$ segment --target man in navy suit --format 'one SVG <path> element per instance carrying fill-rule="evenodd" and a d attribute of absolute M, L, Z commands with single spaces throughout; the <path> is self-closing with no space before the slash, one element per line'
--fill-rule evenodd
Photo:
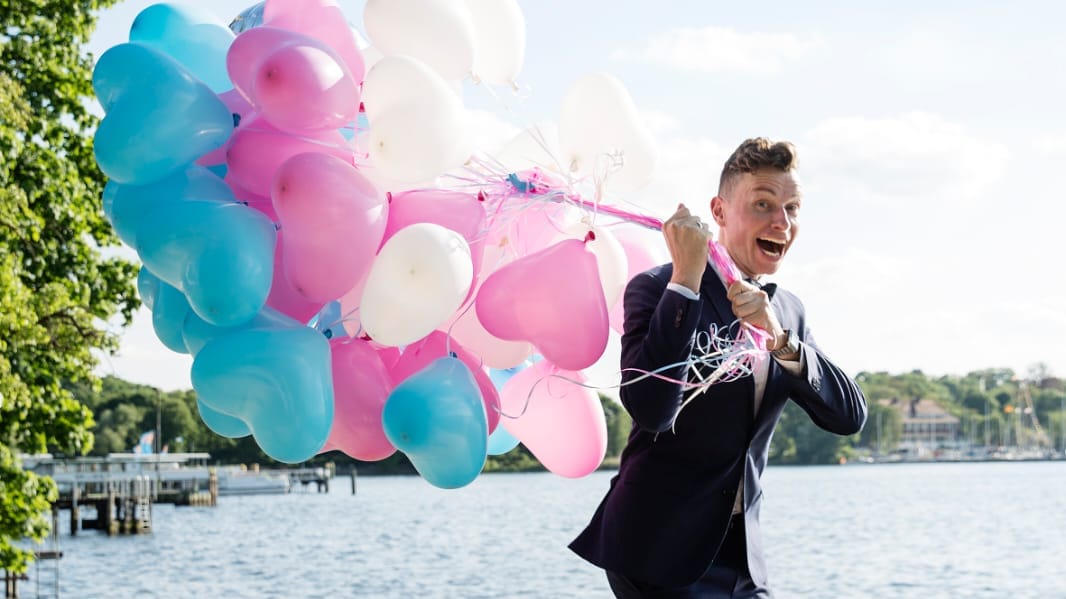
<path fill-rule="evenodd" d="M 609 584 L 617 597 L 771 597 L 763 555 L 759 517 L 762 495 L 760 477 L 766 463 L 772 433 L 788 398 L 796 402 L 820 428 L 845 436 L 860 431 L 866 419 L 865 398 L 856 383 L 824 355 L 812 338 L 800 299 L 773 284 L 759 285 L 759 277 L 775 273 L 797 236 L 802 199 L 795 175 L 796 159 L 793 144 L 757 138 L 743 142 L 723 166 L 718 193 L 711 201 L 711 212 L 719 230 L 719 240 L 745 278 L 728 286 L 708 258 L 709 227 L 682 205 L 664 224 L 663 233 L 673 261 L 636 276 L 627 286 L 621 364 L 624 375 L 620 397 L 634 422 L 617 475 L 587 528 L 569 545 L 576 553 L 606 570 Z M 714 326 L 719 331 L 756 327 L 769 334 L 768 353 L 755 360 L 750 376 L 714 384 L 680 410 L 690 392 L 678 382 L 709 374 L 686 362 L 701 353 L 700 342 Z M 656 370 L 665 378 L 640 376 Z"/>

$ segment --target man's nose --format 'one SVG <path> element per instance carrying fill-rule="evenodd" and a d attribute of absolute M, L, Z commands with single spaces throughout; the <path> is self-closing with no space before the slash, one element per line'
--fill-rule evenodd
<path fill-rule="evenodd" d="M 790 219 L 786 208 L 781 208 L 773 213 L 771 217 L 772 221 L 772 225 L 776 230 L 787 231 L 791 228 L 791 219 Z"/>

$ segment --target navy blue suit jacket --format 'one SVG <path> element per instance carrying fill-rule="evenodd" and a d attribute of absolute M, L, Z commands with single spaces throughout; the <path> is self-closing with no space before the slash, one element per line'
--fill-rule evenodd
<path fill-rule="evenodd" d="M 749 376 L 732 382 L 716 384 L 677 413 L 686 394 L 678 384 L 651 377 L 622 387 L 620 398 L 635 422 L 615 478 L 587 528 L 570 544 L 571 549 L 594 564 L 638 580 L 669 587 L 686 586 L 698 580 L 713 561 L 724 538 L 740 481 L 744 480 L 744 507 L 749 569 L 753 582 L 766 586 L 759 517 L 762 494 L 760 476 L 766 464 L 772 432 L 788 398 L 800 405 L 820 428 L 845 436 L 860 431 L 866 417 L 865 399 L 857 384 L 822 354 L 811 337 L 800 300 L 790 293 L 778 288 L 771 301 L 782 327 L 797 331 L 806 368 L 801 377 L 790 374 L 774 360 L 769 360 L 767 385 L 757 415 L 754 411 L 754 379 Z M 627 287 L 624 300 L 625 318 L 621 361 L 624 382 L 640 377 L 640 373 L 624 369 L 651 371 L 689 359 L 697 331 L 707 331 L 712 324 L 724 329 L 735 320 L 725 287 L 710 266 L 704 275 L 698 301 L 666 289 L 673 269 L 669 263 L 636 276 Z M 682 381 L 688 378 L 684 365 L 662 374 Z"/>

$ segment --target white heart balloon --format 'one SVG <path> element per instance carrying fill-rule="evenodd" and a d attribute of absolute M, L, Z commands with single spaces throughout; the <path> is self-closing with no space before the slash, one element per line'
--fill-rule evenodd
<path fill-rule="evenodd" d="M 377 343 L 390 346 L 403 346 L 423 338 L 449 319 L 465 299 L 473 279 L 473 268 L 468 243 L 459 233 L 433 223 L 418 223 L 404 228 L 394 234 L 381 249 L 372 266 L 361 298 L 359 315 L 364 331 Z"/>
<path fill-rule="evenodd" d="M 469 10 L 461 0 L 367 0 L 364 10 L 364 23 L 368 36 L 375 47 L 385 56 L 398 55 L 407 55 L 425 62 L 446 79 L 462 79 L 470 73 L 474 61 L 475 43 L 474 27 L 471 21 Z"/>
<path fill-rule="evenodd" d="M 513 84 L 522 66 L 524 59 L 526 33 L 524 16 L 516 0 L 465 0 L 473 25 L 475 48 L 473 67 L 474 74 L 482 81 L 493 84 Z"/>
<path fill-rule="evenodd" d="M 559 135 L 564 165 L 575 175 L 586 176 L 596 173 L 609 172 L 608 187 L 618 191 L 631 191 L 644 185 L 651 179 L 657 158 L 657 152 L 650 133 L 642 121 L 628 92 L 618 79 L 606 73 L 596 73 L 585 76 L 572 84 L 564 98 L 560 116 Z M 621 165 L 610 166 L 614 158 L 621 158 Z"/>

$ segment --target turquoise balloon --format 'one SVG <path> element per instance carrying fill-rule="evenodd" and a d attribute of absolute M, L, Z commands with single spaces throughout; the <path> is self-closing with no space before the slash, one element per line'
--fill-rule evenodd
<path fill-rule="evenodd" d="M 139 250 L 138 231 L 145 220 L 152 217 L 166 220 L 166 214 L 154 215 L 156 211 L 170 209 L 175 203 L 185 200 L 197 200 L 221 202 L 233 202 L 237 201 L 228 185 L 210 170 L 199 166 L 191 166 L 159 181 L 145 185 L 131 185 L 108 181 L 102 197 L 104 211 L 120 239 L 135 250 Z"/>
<path fill-rule="evenodd" d="M 487 454 L 488 426 L 484 406 L 476 380 L 467 366 L 457 357 L 444 357 L 434 361 L 399 384 L 389 395 L 382 414 L 383 429 L 388 440 L 408 457 L 421 476 L 435 486 L 447 489 L 459 488 L 472 482 L 482 470 Z"/>
<path fill-rule="evenodd" d="M 179 290 L 167 284 L 154 275 L 146 268 L 142 267 L 138 275 L 137 284 L 139 295 L 152 314 L 152 324 L 157 337 L 168 349 L 180 353 L 188 353 L 182 334 L 185 320 L 191 310 L 185 295 Z"/>
<path fill-rule="evenodd" d="M 188 352 L 195 357 L 204 346 L 213 339 L 234 332 L 252 329 L 279 329 L 300 327 L 301 323 L 269 307 L 264 307 L 253 319 L 243 324 L 232 327 L 219 327 L 206 322 L 190 309 L 183 324 L 182 333 L 183 342 Z"/>
<path fill-rule="evenodd" d="M 242 421 L 247 426 L 257 443 L 268 456 L 281 462 L 298 463 L 314 457 L 326 443 L 333 421 L 333 390 L 329 344 L 323 335 L 306 326 L 284 329 L 255 328 L 224 334 L 209 341 L 195 356 L 191 373 L 193 386 L 204 405 L 212 410 Z"/>
<path fill-rule="evenodd" d="M 490 455 L 502 455 L 507 453 L 514 449 L 519 444 L 519 440 L 512 435 L 501 425 L 497 427 L 489 437 L 487 453 Z"/>
<path fill-rule="evenodd" d="M 230 110 L 210 89 L 176 61 L 160 51 L 139 43 L 127 43 L 112 47 L 101 56 L 93 72 L 93 89 L 106 114 L 97 128 L 94 140 L 94 152 L 98 165 L 106 175 L 117 182 L 141 185 L 157 181 L 184 168 L 204 154 L 222 146 L 233 131 L 233 120 Z"/>
<path fill-rule="evenodd" d="M 245 437 L 251 434 L 251 430 L 242 420 L 222 413 L 212 409 L 205 404 L 201 399 L 197 398 L 197 406 L 201 419 L 208 428 L 215 433 L 221 436 L 229 438 L 238 438 Z"/>
<path fill-rule="evenodd" d="M 264 306 L 272 284 L 274 252 L 277 236 L 273 222 L 260 212 L 241 204 L 198 201 L 175 202 L 168 210 L 155 211 L 145 217 L 137 231 L 139 255 L 143 263 L 162 280 L 184 292 L 192 308 L 201 318 L 216 326 L 235 326 L 251 320 Z"/>
<path fill-rule="evenodd" d="M 233 88 L 226 69 L 226 56 L 230 45 L 235 37 L 234 32 L 211 12 L 186 5 L 181 6 L 167 3 L 150 5 L 140 12 L 131 25 L 129 41 L 142 43 L 166 54 L 180 63 L 196 77 L 217 93 Z"/>

